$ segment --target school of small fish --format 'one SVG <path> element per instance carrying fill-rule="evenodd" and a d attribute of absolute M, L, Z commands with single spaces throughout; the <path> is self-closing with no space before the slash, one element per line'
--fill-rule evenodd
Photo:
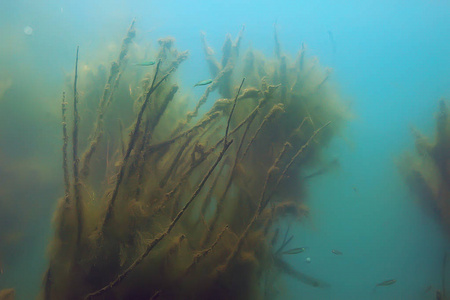
<path fill-rule="evenodd" d="M 293 255 L 302 253 L 306 251 L 307 247 L 298 247 L 300 248 L 295 248 L 279 253 L 282 255 Z M 389 286 L 394 284 L 398 281 L 395 279 L 389 279 L 376 284 L 375 288 L 378 287 L 385 286 Z M 332 249 L 331 252 L 336 255 L 343 255 L 343 251 L 342 253 L 341 251 L 336 249 Z M 307 257 L 304 262 L 310 263 L 311 261 L 311 257 Z M 430 287 L 426 289 L 428 291 L 432 288 Z"/>

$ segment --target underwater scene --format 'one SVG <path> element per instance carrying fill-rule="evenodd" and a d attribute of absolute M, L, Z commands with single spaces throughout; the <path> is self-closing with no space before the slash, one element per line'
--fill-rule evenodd
<path fill-rule="evenodd" d="M 0 300 L 58 300 L 297 299 L 316 300 L 387 299 L 450 299 L 450 2 L 443 0 L 381 1 L 223 1 L 27 0 L 0 0 Z"/>

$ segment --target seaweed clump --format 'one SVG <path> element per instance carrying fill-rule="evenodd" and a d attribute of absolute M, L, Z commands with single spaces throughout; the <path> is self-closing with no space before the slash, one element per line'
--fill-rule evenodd
<path fill-rule="evenodd" d="M 212 80 L 191 112 L 187 108 L 189 93 L 181 94 L 175 73 L 189 53 L 175 50 L 175 42 L 173 38 L 159 39 L 159 49 L 153 54 L 155 64 L 146 75 L 126 68 L 135 32 L 133 21 L 123 42 L 118 59 L 111 64 L 109 76 L 104 71 L 89 76 L 104 78 L 103 92 L 98 79 L 89 81 L 83 88 L 86 104 L 100 98 L 88 143 L 78 145 L 79 136 L 88 129 L 80 127 L 77 92 L 77 66 L 75 70 L 72 136 L 72 163 L 70 168 L 68 150 L 69 136 L 66 122 L 68 106 L 63 97 L 63 162 L 65 193 L 55 213 L 56 234 L 50 246 L 50 263 L 44 279 L 42 299 L 259 299 L 273 297 L 273 270 L 286 273 L 316 287 L 326 286 L 322 282 L 300 273 L 282 261 L 280 251 L 276 251 L 279 220 L 290 217 L 300 219 L 307 215 L 301 170 L 318 164 L 321 151 L 342 126 L 347 116 L 332 86 L 327 83 L 330 72 L 321 68 L 316 59 L 307 58 L 304 46 L 294 60 L 282 52 L 276 35 L 276 57 L 271 59 L 254 50 L 249 50 L 241 57 L 240 48 L 244 27 L 234 41 L 228 34 L 222 50 L 222 59 L 218 61 L 202 33 L 202 43 Z M 206 110 L 203 106 L 216 91 L 220 97 Z M 129 135 L 125 137 L 123 124 L 128 124 Z M 78 156 L 78 147 L 85 147 L 84 153 Z M 134 100 L 134 111 L 130 108 L 128 100 Z M 286 237 L 280 248 L 287 244 Z"/>
<path fill-rule="evenodd" d="M 399 167 L 406 181 L 412 190 L 418 197 L 426 210 L 432 213 L 439 221 L 447 232 L 450 233 L 450 128 L 449 111 L 446 99 L 439 100 L 439 110 L 437 115 L 435 139 L 431 141 L 416 129 L 412 127 L 412 133 L 415 139 L 416 154 L 407 153 L 399 162 Z"/>

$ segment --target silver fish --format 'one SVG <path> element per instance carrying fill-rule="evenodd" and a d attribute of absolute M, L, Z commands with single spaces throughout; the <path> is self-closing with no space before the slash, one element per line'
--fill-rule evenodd
<path fill-rule="evenodd" d="M 204 80 L 199 82 L 194 85 L 194 87 L 199 86 L 208 85 L 212 83 L 214 81 L 211 79 L 206 79 L 208 80 Z"/>
<path fill-rule="evenodd" d="M 140 66 L 151 66 L 155 64 L 157 62 L 153 61 L 145 61 L 140 63 L 136 63 L 133 65 Z"/>
<path fill-rule="evenodd" d="M 281 253 L 282 255 L 287 254 L 298 254 L 304 252 L 306 249 L 306 247 L 302 247 L 300 248 L 296 248 L 285 251 Z"/>
<path fill-rule="evenodd" d="M 389 279 L 391 280 L 387 280 L 377 284 L 376 286 L 388 286 L 396 283 L 398 281 L 394 279 Z"/>
<path fill-rule="evenodd" d="M 334 249 L 330 251 L 332 252 L 332 253 L 336 255 L 343 255 L 343 253 L 341 251 Z"/>

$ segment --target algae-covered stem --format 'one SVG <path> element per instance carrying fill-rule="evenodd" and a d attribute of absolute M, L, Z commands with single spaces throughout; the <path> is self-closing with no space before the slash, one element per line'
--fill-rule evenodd
<path fill-rule="evenodd" d="M 203 242 L 203 245 L 209 243 L 213 231 L 214 231 L 222 209 L 225 198 L 231 186 L 233 178 L 235 174 L 239 158 L 240 152 L 248 131 L 254 119 L 254 117 L 247 122 L 247 125 L 241 138 L 237 149 L 236 154 L 232 168 L 227 183 L 223 192 L 221 196 L 216 201 L 217 203 L 215 212 L 211 220 L 210 224 L 209 229 Z"/>
<path fill-rule="evenodd" d="M 81 193 L 80 189 L 81 185 L 79 174 L 79 170 L 78 147 L 78 129 L 79 115 L 77 106 L 78 102 L 77 91 L 77 76 L 78 64 L 79 50 L 79 46 L 77 46 L 75 67 L 74 84 L 74 105 L 73 109 L 74 117 L 72 142 L 73 148 L 73 160 L 74 190 L 74 196 L 76 212 L 77 222 L 77 246 L 81 245 L 80 244 L 82 229 L 82 216 Z"/>
<path fill-rule="evenodd" d="M 64 201 L 66 205 L 68 205 L 70 201 L 70 181 L 69 177 L 68 158 L 67 152 L 68 142 L 67 126 L 66 119 L 67 102 L 65 102 L 65 92 L 63 92 L 62 101 L 62 118 L 63 140 L 63 146 L 62 150 L 63 154 L 63 164 L 64 180 L 65 188 Z"/>
<path fill-rule="evenodd" d="M 222 69 L 218 73 L 213 80 L 212 84 L 207 87 L 202 96 L 199 100 L 193 112 L 189 112 L 186 117 L 185 121 L 180 123 L 175 131 L 176 133 L 180 130 L 194 118 L 198 115 L 199 109 L 205 104 L 210 93 L 212 92 L 222 85 L 226 78 L 231 75 L 234 67 L 234 61 L 231 57 L 231 49 L 225 51 L 226 47 L 226 43 L 223 50 L 224 52 L 222 59 Z M 237 38 L 235 43 L 232 47 L 235 51 L 236 56 L 237 56 L 245 27 L 243 26 Z M 229 36 L 226 37 L 229 38 Z"/>
<path fill-rule="evenodd" d="M 68 138 L 66 118 L 67 103 L 65 100 L 65 92 L 63 92 L 61 105 L 62 121 L 63 145 L 62 150 L 63 154 L 62 159 L 62 164 L 64 176 L 64 183 L 65 187 L 64 198 L 64 204 L 63 209 L 70 209 L 70 182 L 68 162 L 68 157 L 67 150 L 69 138 Z M 53 259 L 50 259 L 50 263 L 45 273 L 44 278 L 44 288 L 43 299 L 47 300 L 50 299 L 50 294 L 52 283 L 52 271 Z M 57 227 L 61 227 L 64 225 L 60 225 L 65 221 L 61 217 L 61 222 Z"/>
<path fill-rule="evenodd" d="M 287 172 L 294 162 L 299 155 L 308 148 L 311 142 L 320 131 L 332 123 L 329 121 L 321 127 L 314 131 L 313 133 L 308 140 L 297 152 L 291 159 L 289 163 L 286 166 L 282 173 L 279 177 L 276 183 L 275 188 L 276 189 L 280 183 L 283 178 L 285 177 Z M 266 201 L 266 203 L 268 202 L 270 198 Z"/>
<path fill-rule="evenodd" d="M 313 287 L 322 287 L 324 288 L 329 286 L 329 284 L 325 282 L 316 279 L 303 273 L 296 270 L 287 263 L 278 257 L 274 257 L 274 263 L 276 267 L 282 270 L 288 275 L 292 277 L 297 279 L 302 282 Z"/>
<path fill-rule="evenodd" d="M 321 130 L 328 126 L 332 122 L 328 122 L 317 130 L 315 130 L 306 143 L 299 149 L 286 166 L 276 182 L 270 194 L 266 197 L 267 188 L 269 183 L 274 173 L 278 169 L 278 165 L 290 145 L 286 143 L 271 167 L 269 169 L 267 173 L 265 181 L 261 194 L 259 201 L 258 207 L 251 220 L 244 231 L 241 235 L 234 249 L 227 259 L 227 260 L 222 269 L 223 271 L 227 267 L 230 262 L 233 261 L 237 254 L 240 250 L 242 246 L 243 242 L 254 223 L 255 223 L 270 200 L 274 192 L 277 188 L 281 181 L 285 176 L 287 172 L 292 165 L 296 158 L 308 148 L 310 143 Z"/>
<path fill-rule="evenodd" d="M 247 145 L 245 150 L 242 156 L 242 159 L 244 159 L 249 150 L 250 147 L 255 140 L 259 133 L 267 122 L 274 116 L 276 112 L 281 111 L 285 112 L 284 111 L 282 104 L 277 104 L 273 106 L 273 107 L 265 117 L 260 125 L 257 129 Z"/>
<path fill-rule="evenodd" d="M 201 38 L 202 46 L 205 56 L 206 61 L 207 61 L 211 76 L 216 77 L 219 72 L 221 68 L 220 64 L 214 56 L 214 52 L 212 48 L 210 47 L 209 46 L 206 40 L 206 34 L 205 32 L 201 32 Z"/>
<path fill-rule="evenodd" d="M 235 98 L 233 102 L 233 104 L 229 119 L 228 120 L 225 134 L 224 141 L 225 146 L 227 143 L 228 133 L 231 120 L 231 116 L 232 116 L 235 109 L 236 103 L 237 103 L 237 99 L 238 97 L 245 80 L 245 77 L 244 77 L 239 88 Z"/>
<path fill-rule="evenodd" d="M 226 185 L 224 190 L 221 195 L 216 201 L 216 209 L 208 227 L 209 228 L 202 244 L 205 245 L 209 243 L 213 232 L 214 232 L 217 223 L 219 219 L 219 216 L 222 211 L 224 201 L 233 181 L 233 178 L 235 174 L 239 155 L 248 130 L 251 125 L 252 121 L 249 121 L 241 138 L 239 144 L 237 148 L 236 154 L 232 168 Z"/>
<path fill-rule="evenodd" d="M 109 201 L 104 219 L 101 224 L 100 228 L 100 232 L 103 233 L 104 228 L 108 222 L 111 216 L 113 207 L 118 193 L 119 188 L 124 176 L 126 166 L 132 150 L 134 148 L 142 119 L 143 113 L 145 110 L 149 101 L 151 95 L 154 89 L 155 82 L 159 71 L 162 60 L 159 60 L 157 65 L 151 86 L 147 93 L 146 98 L 142 105 L 137 117 L 135 125 L 130 135 L 130 139 L 121 165 L 120 170 L 117 176 L 116 184 L 111 197 Z"/>
<path fill-rule="evenodd" d="M 272 177 L 273 172 L 277 169 L 279 162 L 284 155 L 291 146 L 288 142 L 286 142 L 272 165 L 267 172 L 265 181 L 262 189 L 258 207 L 251 220 L 239 238 L 239 239 L 233 250 L 227 258 L 225 264 L 217 269 L 224 271 L 227 267 L 231 261 L 233 261 L 237 254 L 239 252 L 243 242 L 247 235 L 250 229 L 260 215 L 262 211 L 264 206 L 264 202 L 263 202 L 269 182 Z"/>
<path fill-rule="evenodd" d="M 83 154 L 81 158 L 81 176 L 86 179 L 90 171 L 89 167 L 90 161 L 96 150 L 103 136 L 103 118 L 106 111 L 113 99 L 114 93 L 120 82 L 122 72 L 121 70 L 126 61 L 126 57 L 128 52 L 128 48 L 135 36 L 135 30 L 134 28 L 135 20 L 133 20 L 128 30 L 127 34 L 122 43 L 121 51 L 117 60 L 111 64 L 109 77 L 105 85 L 103 93 L 100 99 L 97 111 L 97 117 L 91 137 L 91 141 L 88 147 Z"/>
<path fill-rule="evenodd" d="M 210 112 L 194 126 L 192 128 L 188 129 L 165 141 L 150 145 L 147 147 L 146 152 L 148 153 L 156 151 L 173 143 L 179 139 L 186 136 L 190 134 L 197 129 L 205 127 L 208 123 L 214 120 L 220 113 L 216 111 Z M 229 136 L 233 134 L 238 130 L 245 124 L 253 119 L 260 108 L 262 107 L 263 103 L 260 103 L 242 122 L 229 132 Z M 216 144 L 210 148 L 209 152 L 214 151 L 224 140 L 223 136 Z M 240 99 L 245 98 L 245 92 L 250 90 L 246 89 L 241 97 L 237 98 Z"/>
<path fill-rule="evenodd" d="M 209 112 L 205 114 L 204 118 L 198 122 L 198 124 L 191 128 L 166 141 L 151 145 L 146 149 L 147 153 L 154 151 L 156 151 L 161 148 L 170 145 L 178 139 L 186 136 L 190 134 L 195 130 L 205 127 L 208 123 L 212 121 L 221 114 L 213 107 Z M 193 162 L 188 170 L 182 175 L 180 180 L 176 187 L 173 188 L 170 192 L 166 194 L 170 198 L 178 189 L 184 181 L 192 172 L 197 166 L 207 158 L 209 154 L 216 150 L 219 145 L 224 142 L 225 137 L 222 137 L 215 145 L 211 147 L 201 155 L 201 157 Z M 227 136 L 232 135 L 241 128 L 244 124 L 252 122 L 259 110 L 265 102 L 266 98 L 263 98 L 259 103 L 257 107 L 238 125 L 232 130 L 228 132 Z M 242 99 L 249 97 L 248 95 L 254 92 L 259 92 L 255 89 L 250 88 L 244 90 L 242 95 L 237 98 L 237 100 Z"/>
<path fill-rule="evenodd" d="M 125 144 L 123 138 L 123 124 L 121 120 L 119 118 L 119 129 L 120 143 L 121 155 L 124 155 L 125 153 Z"/>
<path fill-rule="evenodd" d="M 226 162 L 221 165 L 221 166 L 218 171 L 216 176 L 213 181 L 205 197 L 200 210 L 200 218 L 202 218 L 198 220 L 198 222 L 202 221 L 206 228 L 209 232 L 209 228 L 204 217 L 204 216 L 212 198 L 212 195 L 215 189 L 221 173 L 226 164 Z"/>
<path fill-rule="evenodd" d="M 223 148 L 216 160 L 202 180 L 190 198 L 184 206 L 178 213 L 169 225 L 166 230 L 157 237 L 149 244 L 144 252 L 124 271 L 120 274 L 112 281 L 109 284 L 102 288 L 89 294 L 85 298 L 86 300 L 104 293 L 120 283 L 133 269 L 141 263 L 146 256 L 150 253 L 153 248 L 157 245 L 169 234 L 196 197 L 199 195 L 203 187 L 208 179 L 219 163 L 222 159 L 228 149 L 233 142 L 233 140 L 228 142 L 227 138 L 229 126 L 234 110 L 239 93 L 245 80 L 244 77 L 240 86 L 237 94 L 234 101 L 234 104 L 228 119 L 226 133 L 225 131 L 224 143 Z"/>
<path fill-rule="evenodd" d="M 238 130 L 245 124 L 248 122 L 253 122 L 253 120 L 256 116 L 262 107 L 266 104 L 268 99 L 272 94 L 280 85 L 275 85 L 273 86 L 268 86 L 268 89 L 263 98 L 259 100 L 258 106 L 253 109 L 254 110 L 250 112 L 245 119 L 240 122 L 229 134 L 233 134 Z M 212 149 L 216 149 L 224 140 L 224 138 L 223 138 L 216 142 L 216 143 L 212 148 Z"/>
<path fill-rule="evenodd" d="M 100 226 L 100 233 L 102 234 L 106 225 L 109 221 L 112 215 L 113 207 L 118 194 L 119 188 L 123 179 L 125 172 L 125 168 L 127 164 L 129 158 L 138 137 L 140 124 L 141 124 L 144 112 L 149 102 L 150 98 L 152 94 L 159 86 L 176 68 L 173 68 L 166 74 L 155 84 L 159 69 L 162 61 L 159 60 L 156 68 L 154 77 L 151 86 L 147 92 L 145 100 L 142 105 L 136 119 L 136 122 L 132 131 L 130 134 L 130 138 L 127 149 L 118 173 L 116 183 L 107 207 L 106 213 L 104 218 Z"/>
<path fill-rule="evenodd" d="M 444 256 L 443 260 L 442 275 L 442 291 L 444 299 L 448 299 L 446 297 L 446 290 L 445 286 L 446 282 L 446 273 L 447 257 L 447 253 L 445 253 Z"/>
<path fill-rule="evenodd" d="M 182 275 L 184 276 L 188 275 L 193 268 L 204 258 L 214 249 L 221 239 L 226 230 L 229 230 L 229 226 L 225 225 L 221 231 L 217 236 L 216 240 L 212 243 L 210 247 L 201 251 L 195 255 L 192 262 Z"/>
<path fill-rule="evenodd" d="M 158 290 L 158 292 L 157 290 L 149 300 L 153 300 L 158 298 L 161 292 L 161 291 Z"/>

